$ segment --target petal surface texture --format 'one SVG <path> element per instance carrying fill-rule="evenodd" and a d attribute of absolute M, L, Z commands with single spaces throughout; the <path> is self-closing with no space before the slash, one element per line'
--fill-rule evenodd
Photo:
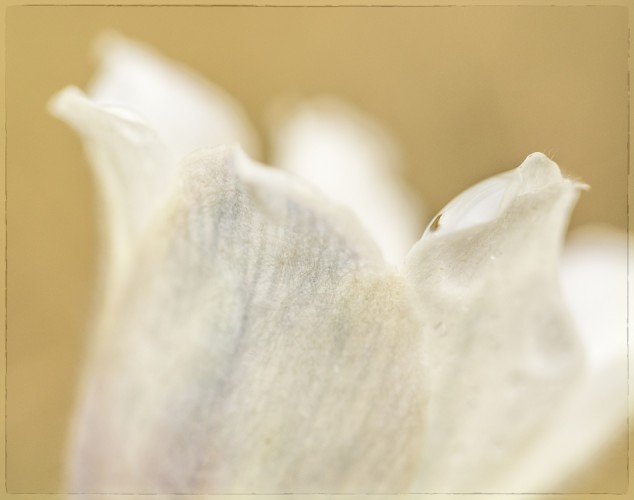
<path fill-rule="evenodd" d="M 104 312 L 90 356 L 75 426 L 71 488 L 77 492 L 178 493 L 390 492 L 406 491 L 418 466 L 424 426 L 423 343 L 418 316 L 406 280 L 385 263 L 376 245 L 367 237 L 355 218 L 285 173 L 256 165 L 235 147 L 201 150 L 184 161 L 160 222 L 154 225 L 141 247 L 122 296 Z"/>
<path fill-rule="evenodd" d="M 425 322 L 427 375 L 430 388 L 428 430 L 422 464 L 412 492 L 529 492 L 530 478 L 523 477 L 507 490 L 495 490 L 496 479 L 505 476 L 508 467 L 547 423 L 553 411 L 577 383 L 584 368 L 582 350 L 559 289 L 558 262 L 570 212 L 578 196 L 580 185 L 562 177 L 557 165 L 541 153 L 533 153 L 517 168 L 476 185 L 451 202 L 434 220 L 408 256 L 405 271 L 418 293 L 420 311 Z"/>
<path fill-rule="evenodd" d="M 420 236 L 423 226 L 423 213 L 420 198 L 415 196 L 403 179 L 402 161 L 397 143 L 381 125 L 350 105 L 331 97 L 321 97 L 284 107 L 278 103 L 277 120 L 273 120 L 273 163 L 309 181 L 334 201 L 350 208 L 358 217 L 381 248 L 386 260 L 401 268 L 407 253 Z"/>
<path fill-rule="evenodd" d="M 185 66 L 169 60 L 150 47 L 113 32 L 106 32 L 97 40 L 96 48 L 99 64 L 98 71 L 87 92 L 90 97 L 100 104 L 125 108 L 139 115 L 155 131 L 178 159 L 199 148 L 209 147 L 237 142 L 253 157 L 258 157 L 259 140 L 241 105 L 217 85 L 212 84 Z"/>

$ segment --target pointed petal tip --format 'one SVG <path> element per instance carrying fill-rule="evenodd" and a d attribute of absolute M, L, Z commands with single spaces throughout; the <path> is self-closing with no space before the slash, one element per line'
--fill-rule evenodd
<path fill-rule="evenodd" d="M 558 165 L 544 154 L 539 152 L 535 152 L 527 156 L 527 157 L 516 170 L 523 188 L 522 191 L 526 192 L 542 188 L 557 182 L 561 182 L 563 176 Z"/>
<path fill-rule="evenodd" d="M 566 176 L 562 172 L 558 164 L 541 152 L 535 152 L 528 155 L 521 165 L 517 168 L 523 187 L 523 192 L 525 192 L 545 187 L 554 183 L 563 181 L 569 183 L 577 190 L 588 190 L 590 186 L 580 181 Z"/>

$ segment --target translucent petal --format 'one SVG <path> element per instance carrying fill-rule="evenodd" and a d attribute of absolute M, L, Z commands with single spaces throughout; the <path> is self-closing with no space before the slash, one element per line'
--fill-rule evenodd
<path fill-rule="evenodd" d="M 196 149 L 237 142 L 251 155 L 258 156 L 259 140 L 241 105 L 217 85 L 212 84 L 183 65 L 172 62 L 148 46 L 109 31 L 100 37 L 96 46 L 100 64 L 97 74 L 90 86 L 88 93 L 94 100 L 101 104 L 126 108 L 134 112 L 156 131 L 175 157 L 182 158 Z"/>
<path fill-rule="evenodd" d="M 107 229 L 106 241 L 108 246 L 108 271 L 105 278 L 113 280 L 105 285 L 109 289 L 125 278 L 131 258 L 140 240 L 170 192 L 177 162 L 155 132 L 138 117 L 127 110 L 96 104 L 80 90 L 74 87 L 67 87 L 51 99 L 49 106 L 51 113 L 66 122 L 80 134 L 102 195 Z"/>
<path fill-rule="evenodd" d="M 308 180 L 333 200 L 350 208 L 359 218 L 381 248 L 386 259 L 394 265 L 402 267 L 406 254 L 420 236 L 423 225 L 424 216 L 420 201 L 403 181 L 402 162 L 397 144 L 382 126 L 350 105 L 333 98 L 323 97 L 284 107 L 278 102 L 277 117 L 273 121 L 273 163 Z"/>
<path fill-rule="evenodd" d="M 258 166 L 233 147 L 198 152 L 184 162 L 178 185 L 159 224 L 153 227 L 135 261 L 126 292 L 103 316 L 97 342 L 93 349 L 75 427 L 72 478 L 73 491 L 190 493 L 375 492 L 405 491 L 415 471 L 422 446 L 424 399 L 422 366 L 423 350 L 420 323 L 406 281 L 385 264 L 375 245 L 346 211 L 333 206 L 302 184 L 282 172 Z"/>
<path fill-rule="evenodd" d="M 412 491 L 439 492 L 490 492 L 506 469 L 546 424 L 556 406 L 565 398 L 581 375 L 583 367 L 582 350 L 558 287 L 557 266 L 567 222 L 581 185 L 562 177 L 557 165 L 540 153 L 533 153 L 517 169 L 471 188 L 447 206 L 436 218 L 408 256 L 405 272 L 418 294 L 419 308 L 425 323 L 427 376 L 430 389 L 428 430 L 422 465 Z M 502 491 L 529 492 L 517 483 Z M 470 209 L 480 212 L 476 217 L 468 213 Z"/>

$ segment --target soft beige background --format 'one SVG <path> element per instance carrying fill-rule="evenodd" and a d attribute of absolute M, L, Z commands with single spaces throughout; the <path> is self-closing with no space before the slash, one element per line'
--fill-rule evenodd
<path fill-rule="evenodd" d="M 572 223 L 605 222 L 625 229 L 628 155 L 628 14 L 626 8 L 572 7 L 332 8 L 140 7 L 11 7 L 6 14 L 6 74 L 8 231 L 7 334 L 7 491 L 51 493 L 62 490 L 62 451 L 81 355 L 82 340 L 90 315 L 96 264 L 97 217 L 92 182 L 76 136 L 45 113 L 46 100 L 69 82 L 84 86 L 94 68 L 90 43 L 96 33 L 110 27 L 154 45 L 168 55 L 190 65 L 243 101 L 256 125 L 264 132 L 267 103 L 281 92 L 292 92 L 307 96 L 325 92 L 340 95 L 383 121 L 401 142 L 409 166 L 408 177 L 433 212 L 475 181 L 518 165 L 528 153 L 538 150 L 552 154 L 564 170 L 593 186 L 580 202 Z M 613 489 L 616 475 L 606 474 L 622 464 L 612 455 L 585 474 L 581 486 L 586 492 Z"/>

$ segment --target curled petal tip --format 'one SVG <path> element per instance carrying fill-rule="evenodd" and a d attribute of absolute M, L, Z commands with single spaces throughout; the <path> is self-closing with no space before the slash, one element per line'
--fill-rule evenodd
<path fill-rule="evenodd" d="M 537 152 L 529 155 L 517 168 L 484 180 L 462 193 L 441 210 L 431 222 L 424 233 L 423 238 L 427 238 L 437 235 L 445 235 L 491 222 L 496 219 L 512 205 L 514 200 L 526 195 L 535 195 L 545 189 L 553 189 L 568 192 L 571 197 L 571 204 L 576 198 L 576 193 L 580 190 L 585 190 L 589 188 L 586 184 L 565 177 L 557 164 L 542 153 Z"/>
<path fill-rule="evenodd" d="M 86 96 L 84 94 L 78 87 L 70 85 L 62 89 L 50 98 L 47 103 L 47 111 L 53 116 L 57 118 L 61 118 L 66 117 L 68 106 L 77 100 L 80 100 Z"/>
<path fill-rule="evenodd" d="M 91 129 L 99 123 L 117 120 L 124 122 L 131 126 L 146 127 L 142 120 L 133 113 L 123 108 L 99 105 L 95 102 L 78 87 L 71 85 L 61 90 L 48 101 L 47 108 L 51 115 L 63 121 L 83 134 L 90 135 Z"/>
<path fill-rule="evenodd" d="M 79 132 L 85 128 L 86 123 L 96 111 L 95 107 L 91 101 L 82 90 L 75 86 L 67 86 L 52 97 L 47 104 L 47 109 L 51 115 L 63 121 Z"/>

